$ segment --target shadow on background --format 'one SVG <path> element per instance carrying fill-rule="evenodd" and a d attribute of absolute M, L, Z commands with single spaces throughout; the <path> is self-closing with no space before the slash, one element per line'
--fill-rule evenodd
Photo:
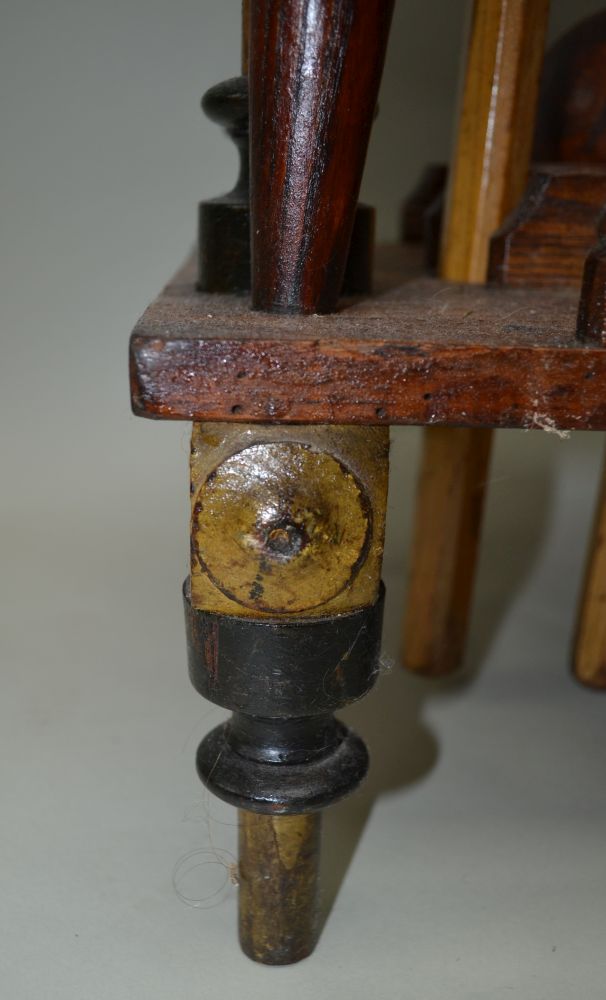
<path fill-rule="evenodd" d="M 532 570 L 543 543 L 550 511 L 556 454 L 553 447 L 535 448 L 529 436 L 517 431 L 497 435 L 492 462 L 474 604 L 466 663 L 455 677 L 430 681 L 407 673 L 402 669 L 399 655 L 401 610 L 403 605 L 420 435 L 400 429 L 392 436 L 391 479 L 384 570 L 387 587 L 387 603 L 383 645 L 390 668 L 384 670 L 373 693 L 344 712 L 342 718 L 368 742 L 372 761 L 369 775 L 359 792 L 325 812 L 322 857 L 322 922 L 327 921 L 375 802 L 380 796 L 405 789 L 426 778 L 440 758 L 439 740 L 424 718 L 426 705 L 434 698 L 457 698 L 476 680 L 485 665 L 499 628 Z"/>

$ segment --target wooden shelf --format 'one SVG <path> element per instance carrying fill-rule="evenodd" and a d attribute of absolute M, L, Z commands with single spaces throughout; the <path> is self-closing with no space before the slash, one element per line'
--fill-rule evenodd
<path fill-rule="evenodd" d="M 340 312 L 321 316 L 272 315 L 251 311 L 246 297 L 203 294 L 195 290 L 195 260 L 193 256 L 145 313 L 133 331 L 130 347 L 132 406 L 137 415 L 161 419 L 318 423 L 403 424 L 558 429 L 606 429 L 606 351 L 598 346 L 581 344 L 575 337 L 578 293 L 570 289 L 510 288 L 458 285 L 421 275 L 417 252 L 403 247 L 381 247 L 377 252 L 376 292 L 370 298 L 344 300 Z"/>

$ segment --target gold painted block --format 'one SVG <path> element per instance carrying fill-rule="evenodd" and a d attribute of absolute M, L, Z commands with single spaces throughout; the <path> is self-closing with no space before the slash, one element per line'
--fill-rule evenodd
<path fill-rule="evenodd" d="M 377 596 L 381 569 L 388 482 L 389 431 L 386 427 L 331 426 L 322 425 L 280 426 L 207 423 L 193 425 L 191 454 L 191 593 L 194 606 L 203 610 L 246 617 L 315 616 L 349 611 L 372 604 Z"/>

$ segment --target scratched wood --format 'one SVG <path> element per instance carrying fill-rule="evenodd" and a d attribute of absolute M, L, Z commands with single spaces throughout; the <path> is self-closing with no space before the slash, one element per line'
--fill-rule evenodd
<path fill-rule="evenodd" d="M 196 293 L 194 258 L 142 317 L 132 334 L 130 348 L 132 403 L 136 415 L 162 419 L 326 423 L 426 424 L 443 426 L 606 429 L 606 354 L 601 347 L 576 340 L 577 297 L 571 290 L 504 289 L 454 284 L 431 278 L 397 279 L 406 269 L 407 250 L 395 246 L 380 253 L 376 296 L 369 300 L 350 300 L 338 313 L 325 316 L 289 316 L 252 313 L 245 298 Z"/>

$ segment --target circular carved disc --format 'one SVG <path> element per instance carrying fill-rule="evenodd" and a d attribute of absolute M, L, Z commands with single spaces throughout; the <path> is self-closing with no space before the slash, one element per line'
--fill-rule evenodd
<path fill-rule="evenodd" d="M 355 476 L 333 457 L 299 443 L 271 442 L 250 447 L 226 459 L 207 479 L 198 492 L 194 508 L 193 536 L 198 559 L 217 587 L 243 606 L 265 612 L 291 613 L 321 606 L 343 590 L 364 560 L 369 532 L 369 505 Z"/>

